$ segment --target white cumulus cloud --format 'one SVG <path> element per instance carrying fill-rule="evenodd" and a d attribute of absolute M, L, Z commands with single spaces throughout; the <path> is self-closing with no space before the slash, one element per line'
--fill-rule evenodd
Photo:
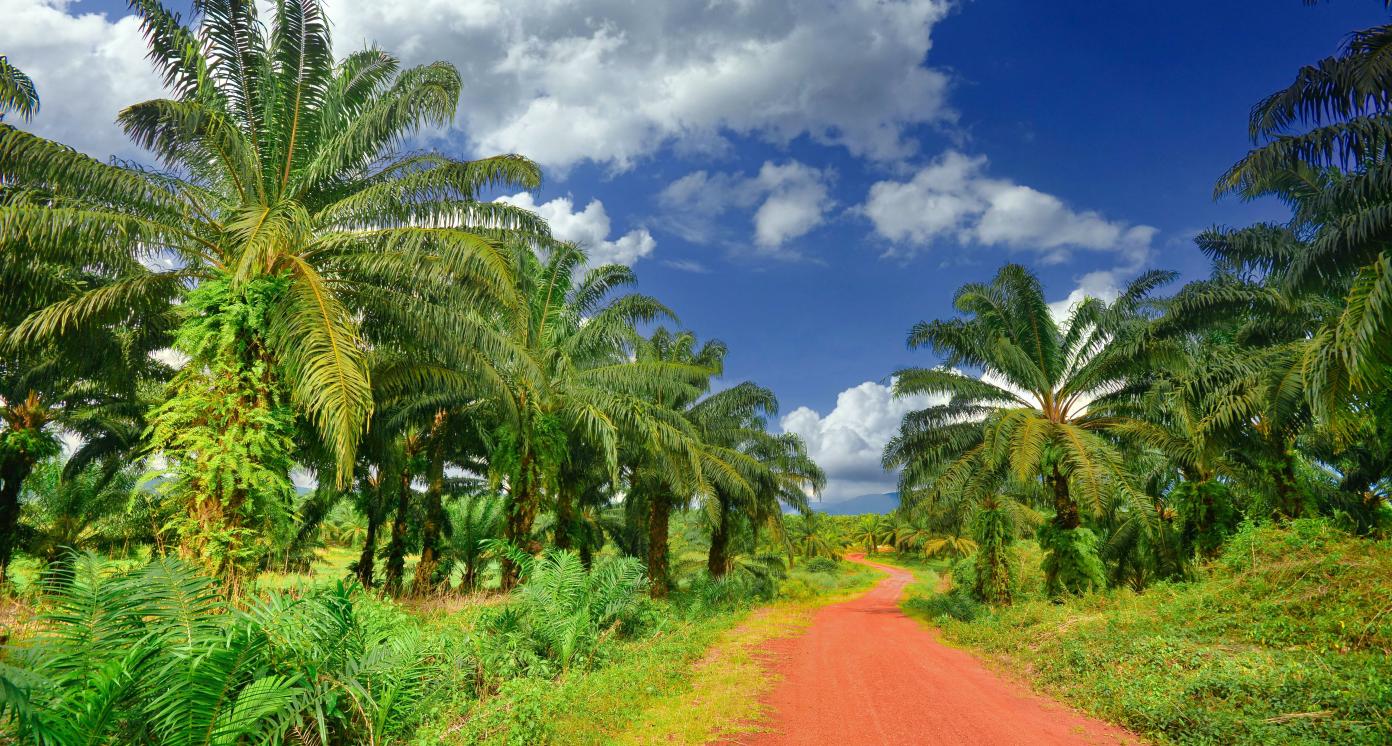
<path fill-rule="evenodd" d="M 380 3 L 375 0 L 330 0 L 340 52 L 371 40 L 415 63 L 443 58 L 459 66 L 466 84 L 459 121 L 478 153 L 519 152 L 557 169 L 588 160 L 623 169 L 668 142 L 700 150 L 721 150 L 730 132 L 782 144 L 800 136 L 885 161 L 912 154 L 916 147 L 904 132 L 917 124 L 949 122 L 953 116 L 945 101 L 948 76 L 922 65 L 931 47 L 931 29 L 949 10 L 949 0 L 594 0 L 579 3 L 547 0 L 423 0 L 407 4 Z"/>
<path fill-rule="evenodd" d="M 1047 261 L 1060 261 L 1077 249 L 1116 253 L 1127 267 L 1139 266 L 1148 256 L 1157 228 L 1108 219 L 1093 210 L 1075 211 L 1057 197 L 1011 181 L 985 176 L 986 157 L 947 151 L 906 181 L 886 180 L 873 184 L 861 212 L 871 220 L 876 233 L 894 243 L 891 254 L 912 254 L 930 247 L 936 241 L 949 240 L 961 245 L 1001 246 L 1011 249 L 1037 251 Z"/>
<path fill-rule="evenodd" d="M 41 100 L 41 110 L 31 123 L 10 122 L 103 159 L 113 154 L 128 156 L 139 152 L 114 123 L 118 112 L 128 105 L 162 95 L 160 81 L 145 58 L 147 48 L 135 17 L 112 18 L 100 13 L 82 12 L 81 4 L 72 0 L 0 0 L 0 52 L 33 79 Z"/>
<path fill-rule="evenodd" d="M 881 457 L 884 446 L 897 431 L 905 414 L 946 400 L 926 396 L 894 397 L 889 386 L 868 381 L 840 392 L 834 409 L 824 416 L 809 407 L 799 407 L 783 417 L 780 424 L 783 431 L 798 434 L 806 442 L 810 455 L 828 475 L 828 485 L 822 497 L 830 503 L 866 494 L 893 491 L 897 477 L 881 468 Z"/>
<path fill-rule="evenodd" d="M 456 125 L 476 155 L 519 151 L 558 171 L 587 160 L 622 171 L 669 142 L 685 151 L 723 152 L 732 133 L 783 145 L 800 136 L 880 161 L 912 156 L 917 145 L 906 131 L 921 124 L 949 124 L 955 116 L 945 102 L 949 76 L 924 65 L 934 25 L 948 13 L 950 0 L 621 0 L 423 0 L 386 4 L 377 0 L 330 0 L 328 8 L 340 57 L 372 42 L 414 64 L 444 59 L 458 66 L 465 84 Z M 133 151 L 111 122 L 120 107 L 159 95 L 159 83 L 146 58 L 136 19 L 88 12 L 78 0 L 0 0 L 0 49 L 35 78 L 45 105 L 33 128 L 95 154 Z"/>
<path fill-rule="evenodd" d="M 539 204 L 530 193 L 523 192 L 516 195 L 501 197 L 497 200 L 534 212 L 547 221 L 554 236 L 562 240 L 575 242 L 588 251 L 590 265 L 619 264 L 630 266 L 652 253 L 657 244 L 646 227 L 634 229 L 610 241 L 611 221 L 601 200 L 593 199 L 581 210 L 575 210 L 571 197 L 561 197 Z"/>
<path fill-rule="evenodd" d="M 751 238 L 753 253 L 782 258 L 797 258 L 800 253 L 787 247 L 788 242 L 803 236 L 824 223 L 835 203 L 830 194 L 831 171 L 816 168 L 794 160 L 784 163 L 764 162 L 758 173 L 751 176 L 735 173 L 695 171 L 669 184 L 657 197 L 666 217 L 665 224 L 688 240 L 698 243 L 722 243 L 738 251 L 748 246 Z M 739 234 L 731 230 L 730 212 L 749 212 L 751 235 Z"/>

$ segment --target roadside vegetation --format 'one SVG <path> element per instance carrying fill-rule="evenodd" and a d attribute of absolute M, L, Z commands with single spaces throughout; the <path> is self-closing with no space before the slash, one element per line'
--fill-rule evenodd
<path fill-rule="evenodd" d="M 1087 593 L 1060 603 L 1043 593 L 1042 574 L 1008 606 L 988 606 L 973 598 L 968 561 L 947 568 L 951 589 L 931 588 L 937 578 L 921 563 L 887 559 L 933 581 L 912 585 L 903 605 L 907 612 L 939 627 L 948 641 L 983 653 L 1013 675 L 1024 675 L 1035 688 L 1160 743 L 1385 743 L 1392 732 L 1392 681 L 1388 666 L 1392 627 L 1388 618 L 1392 584 L 1392 543 L 1355 538 L 1320 519 L 1299 519 L 1285 526 L 1245 524 L 1216 559 L 1200 567 L 1189 581 L 1161 581 L 1140 593 L 1125 587 Z"/>

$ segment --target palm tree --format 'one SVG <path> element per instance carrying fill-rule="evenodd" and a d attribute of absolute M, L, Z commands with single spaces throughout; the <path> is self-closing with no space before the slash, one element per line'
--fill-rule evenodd
<path fill-rule="evenodd" d="M 31 79 L 21 70 L 10 63 L 5 55 L 0 55 L 0 122 L 3 122 L 5 113 L 13 111 L 23 120 L 28 121 L 38 112 L 40 104 L 36 89 Z"/>
<path fill-rule="evenodd" d="M 860 545 L 866 554 L 876 554 L 879 547 L 892 537 L 892 528 L 882 515 L 868 514 L 860 517 L 854 529 L 851 540 Z"/>
<path fill-rule="evenodd" d="M 170 97 L 137 104 L 121 112 L 118 120 L 133 141 L 153 151 L 169 169 L 159 172 L 102 163 L 32 134 L 0 125 L 0 176 L 10 189 L 44 198 L 13 200 L 0 209 L 9 248 L 57 265 L 108 267 L 121 279 L 73 292 L 28 317 L 15 331 L 20 342 L 52 339 L 97 322 L 164 314 L 177 307 L 185 322 L 174 344 L 191 358 L 171 388 L 172 401 L 157 413 L 153 442 L 173 463 L 181 497 L 201 525 L 185 525 L 184 550 L 235 585 L 264 512 L 279 512 L 286 497 L 287 431 L 296 415 L 311 421 L 337 458 L 337 481 L 346 485 L 373 406 L 366 350 L 373 345 L 461 348 L 458 358 L 481 354 L 491 337 L 465 310 L 484 298 L 510 304 L 508 267 L 498 247 L 504 236 L 520 231 L 544 237 L 545 224 L 527 212 L 476 198 L 489 186 L 534 188 L 540 180 L 535 164 L 514 155 L 467 162 L 432 153 L 399 154 L 396 147 L 421 127 L 446 124 L 455 113 L 460 75 L 445 62 L 402 70 L 394 57 L 370 48 L 334 62 L 327 20 L 316 0 L 278 4 L 268 30 L 258 17 L 256 4 L 221 0 L 197 4 L 194 26 L 151 0 L 133 2 Z M 233 410 L 218 405 L 230 398 L 245 402 Z"/>
<path fill-rule="evenodd" d="M 640 441 L 632 444 L 628 495 L 625 500 L 632 499 L 646 508 L 646 561 L 650 592 L 656 597 L 665 597 L 670 587 L 669 532 L 672 512 L 686 507 L 705 482 L 705 473 L 729 474 L 730 468 L 717 448 L 708 448 L 700 435 L 702 426 L 719 412 L 724 413 L 743 406 L 751 406 L 766 393 L 747 386 L 734 388 L 716 395 L 713 402 L 698 406 L 699 398 L 709 390 L 711 380 L 721 374 L 727 348 L 719 340 L 708 340 L 698 347 L 695 335 L 689 332 L 674 333 L 660 327 L 638 345 L 635 356 L 641 360 L 670 363 L 706 369 L 705 380 L 671 398 L 659 399 L 656 403 L 680 414 L 697 434 L 696 440 L 701 462 L 699 470 L 689 468 L 687 441 L 675 451 L 656 448 L 650 443 Z"/>
<path fill-rule="evenodd" d="M 1248 126 L 1254 149 L 1224 174 L 1215 188 L 1218 195 L 1233 193 L 1245 199 L 1276 195 L 1294 208 L 1290 227 L 1312 239 L 1287 261 L 1270 267 L 1279 280 L 1293 289 L 1321 288 L 1345 298 L 1341 310 L 1321 326 L 1306 354 L 1312 403 L 1321 417 L 1337 416 L 1346 400 L 1374 394 L 1392 384 L 1392 316 L 1392 252 L 1386 248 L 1392 236 L 1392 190 L 1387 189 L 1392 173 L 1392 109 L 1386 91 L 1392 89 L 1392 68 L 1383 61 L 1392 49 L 1392 25 L 1382 25 L 1353 33 L 1339 53 L 1302 68 L 1291 85 L 1268 96 L 1253 108 Z"/>
<path fill-rule="evenodd" d="M 486 543 L 500 538 L 505 502 L 502 496 L 480 492 L 460 498 L 449 506 L 451 530 L 449 554 L 455 564 L 462 566 L 461 590 L 472 591 L 478 589 L 481 564 L 487 554 Z"/>
<path fill-rule="evenodd" d="M 29 534 L 28 551 L 42 562 L 46 579 L 61 580 L 70 576 L 70 562 L 73 550 L 106 550 L 124 543 L 130 538 L 124 512 L 139 481 L 139 465 L 114 461 L 107 463 L 89 463 L 75 470 L 68 470 L 64 461 L 51 459 L 37 466 L 33 477 L 26 485 Z"/>
<path fill-rule="evenodd" d="M 481 415 L 493 422 L 489 467 L 494 483 L 505 487 L 509 498 L 505 531 L 505 540 L 532 553 L 540 549 L 532 537 L 533 525 L 546 499 L 560 500 L 559 513 L 569 513 L 566 501 L 574 496 L 558 489 L 557 477 L 572 443 L 596 450 L 614 482 L 618 482 L 619 446 L 624 436 L 640 438 L 655 448 L 677 453 L 690 445 L 689 427 L 677 413 L 657 402 L 682 400 L 707 379 L 709 371 L 701 366 L 632 357 L 640 339 L 635 325 L 673 315 L 653 298 L 636 294 L 610 297 L 615 290 L 635 282 L 630 268 L 609 264 L 582 272 L 586 254 L 573 244 L 515 245 L 511 257 L 516 294 L 526 300 L 521 312 L 501 311 L 494 319 L 516 353 L 500 369 L 500 394 Z M 510 589 L 517 582 L 517 566 L 509 557 L 503 557 L 503 586 Z"/>
<path fill-rule="evenodd" d="M 1077 590 L 1103 581 L 1093 573 L 1080 573 L 1070 558 L 1085 557 L 1097 541 L 1081 522 L 1081 507 L 1096 509 L 1119 499 L 1144 512 L 1148 501 L 1131 486 L 1118 449 L 1103 436 L 1114 421 L 1090 410 L 1089 402 L 1128 383 L 1144 353 L 1153 352 L 1137 322 L 1149 291 L 1173 278 L 1171 273 L 1149 272 L 1137 279 L 1110 305 L 1092 297 L 1072 307 L 1062 325 L 1053 319 L 1038 279 L 1022 266 L 1005 265 L 990 283 L 971 283 L 958 290 L 954 304 L 964 317 L 915 324 L 908 337 L 909 348 L 929 347 L 944 357 L 940 368 L 902 370 L 895 375 L 895 395 L 950 396 L 949 402 L 906 414 L 898 435 L 887 444 L 884 457 L 886 468 L 902 468 L 901 494 L 925 491 L 947 496 L 982 491 L 981 480 L 996 480 L 1004 469 L 1019 482 L 1041 479 L 1051 487 L 1054 512 L 1052 531 L 1041 537 L 1051 552 L 1045 566 L 1051 589 Z M 981 373 L 973 376 L 957 367 L 967 365 Z M 1061 585 L 1060 578 L 1078 579 Z"/>

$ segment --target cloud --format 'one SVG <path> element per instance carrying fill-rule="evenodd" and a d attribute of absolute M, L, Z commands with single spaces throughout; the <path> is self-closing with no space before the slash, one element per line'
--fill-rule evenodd
<path fill-rule="evenodd" d="M 870 219 L 876 233 L 894 243 L 890 255 L 910 255 L 926 249 L 939 240 L 949 240 L 961 245 L 998 246 L 1016 250 L 1034 250 L 1046 261 L 1063 261 L 1075 249 L 1116 253 L 1127 267 L 1137 267 L 1147 259 L 1157 228 L 1107 219 L 1095 211 L 1074 211 L 1057 197 L 1005 179 L 991 178 L 984 174 L 987 158 L 947 151 L 906 181 L 885 180 L 874 183 L 860 212 Z"/>
<path fill-rule="evenodd" d="M 631 230 L 615 240 L 609 240 L 611 221 L 602 202 L 597 199 L 591 200 L 583 210 L 575 211 L 571 197 L 560 197 L 541 204 L 537 203 L 532 195 L 526 192 L 500 198 L 496 201 L 511 204 L 536 213 L 546 220 L 554 236 L 562 240 L 576 242 L 588 251 L 590 265 L 615 264 L 631 266 L 640 259 L 651 254 L 657 244 L 646 227 Z"/>
<path fill-rule="evenodd" d="M 756 175 L 700 171 L 692 172 L 669 184 L 658 196 L 658 202 L 665 214 L 664 223 L 684 238 L 695 243 L 723 243 L 737 252 L 748 247 L 748 239 L 729 230 L 731 212 L 751 212 L 752 252 L 766 256 L 792 259 L 801 255 L 786 246 L 788 242 L 803 236 L 824 223 L 835 203 L 830 194 L 830 183 L 835 175 L 829 170 L 818 169 L 795 160 L 781 164 L 765 161 Z"/>
<path fill-rule="evenodd" d="M 663 264 L 673 269 L 680 271 L 692 273 L 703 274 L 709 273 L 711 270 L 701 263 L 693 260 L 665 260 Z"/>
<path fill-rule="evenodd" d="M 854 0 L 810 3 L 797 0 L 652 0 L 636 3 L 618 0 L 560 3 L 549 0 L 425 0 L 405 5 L 373 0 L 332 0 L 329 9 L 341 53 L 370 40 L 416 64 L 442 56 L 460 68 L 466 84 L 459 121 L 478 153 L 521 152 L 554 169 L 589 160 L 623 170 L 669 141 L 700 150 L 721 151 L 732 133 L 784 144 L 801 135 L 873 159 L 890 160 L 913 154 L 915 147 L 905 130 L 920 124 L 952 121 L 945 99 L 949 77 L 922 65 L 931 45 L 931 29 L 950 10 L 948 0 Z"/>
<path fill-rule="evenodd" d="M 780 424 L 783 431 L 798 434 L 806 442 L 810 455 L 828 474 L 828 485 L 822 498 L 833 503 L 868 493 L 883 493 L 895 489 L 896 477 L 880 468 L 883 447 L 897 431 L 904 414 L 946 400 L 920 396 L 894 398 L 889 386 L 868 381 L 840 392 L 834 409 L 824 417 L 809 407 L 799 407 L 783 417 Z"/>
<path fill-rule="evenodd" d="M 1079 279 L 1078 284 L 1065 298 L 1048 303 L 1050 313 L 1059 324 L 1065 321 L 1072 308 L 1088 297 L 1093 297 L 1109 303 L 1121 295 L 1119 272 L 1115 270 L 1100 270 L 1085 274 Z"/>
<path fill-rule="evenodd" d="M 103 159 L 112 154 L 131 156 L 139 152 L 114 123 L 117 113 L 128 105 L 162 95 L 160 81 L 145 58 L 147 48 L 134 16 L 111 20 L 105 14 L 79 12 L 78 3 L 68 0 L 0 0 L 0 51 L 33 79 L 41 100 L 41 110 L 31 123 L 9 122 Z"/>
<path fill-rule="evenodd" d="M 955 116 L 946 103 L 948 75 L 924 66 L 933 27 L 950 10 L 950 0 L 855 0 L 808 3 L 797 0 L 680 0 L 556 2 L 552 0 L 423 0 L 411 3 L 383 3 L 376 0 L 332 0 L 327 4 L 340 57 L 372 42 L 414 64 L 445 58 L 460 69 L 465 85 L 456 124 L 477 156 L 519 151 L 558 171 L 587 160 L 624 170 L 669 142 L 686 151 L 724 152 L 733 133 L 783 145 L 800 136 L 879 161 L 913 155 L 917 145 L 906 131 L 922 124 L 950 124 Z M 83 12 L 76 0 L 0 0 L 0 48 L 35 78 L 45 105 L 34 129 L 94 153 L 132 151 L 111 121 L 121 107 L 158 95 L 158 82 L 148 63 L 136 20 Z"/>

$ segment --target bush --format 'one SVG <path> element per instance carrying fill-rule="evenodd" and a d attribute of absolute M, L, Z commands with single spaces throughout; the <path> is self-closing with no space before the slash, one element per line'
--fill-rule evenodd
<path fill-rule="evenodd" d="M 835 559 L 828 557 L 815 557 L 805 563 L 804 567 L 807 571 L 815 573 L 834 573 L 838 571 L 840 567 L 840 563 Z"/>
<path fill-rule="evenodd" d="M 959 589 L 946 593 L 937 593 L 924 597 L 913 597 L 904 602 L 904 608 L 911 613 L 935 620 L 947 618 L 962 622 L 972 622 L 987 610 L 984 606 Z"/>
<path fill-rule="evenodd" d="M 195 743 L 278 743 L 292 732 L 324 744 L 384 742 L 411 731 L 424 715 L 430 694 L 439 689 L 453 667 L 439 641 L 423 633 L 412 619 L 394 607 L 364 598 L 356 586 L 342 583 L 297 597 L 276 592 L 242 609 L 225 601 L 212 581 L 184 562 L 164 558 L 132 571 L 118 572 L 110 563 L 89 554 L 72 557 L 70 573 L 51 598 L 52 610 L 43 616 L 43 631 L 25 647 L 9 650 L 0 666 L 0 713 L 9 717 L 20 739 L 52 744 L 90 743 L 190 744 Z"/>
<path fill-rule="evenodd" d="M 1087 528 L 1079 528 L 1061 531 L 1047 524 L 1039 533 L 1039 542 L 1047 553 L 1043 562 L 1046 581 L 1046 589 L 1049 595 L 1058 596 L 1066 593 L 1077 594 L 1106 587 L 1106 571 L 1099 553 L 1097 535 Z"/>
<path fill-rule="evenodd" d="M 1388 677 L 1387 650 L 1392 649 L 1392 617 L 1386 611 L 1392 592 L 1392 543 L 1356 539 L 1323 520 L 1295 520 L 1283 525 L 1246 523 L 1232 536 L 1218 560 L 1202 568 L 1193 582 L 1159 582 L 1140 595 L 1124 587 L 1056 601 L 1018 597 L 1015 605 L 972 616 L 973 609 L 952 596 L 913 600 L 906 606 L 937 619 L 947 639 L 1007 657 L 1015 669 L 1028 671 L 1036 686 L 1161 743 L 1390 743 L 1392 732 L 1385 713 L 1392 710 L 1392 678 Z"/>
<path fill-rule="evenodd" d="M 577 665 L 588 665 L 601 651 L 602 642 L 611 635 L 632 635 L 659 620 L 648 596 L 643 564 L 633 557 L 610 557 L 601 559 L 587 572 L 577 553 L 551 549 L 538 558 L 512 551 L 514 560 L 522 567 L 524 581 L 514 603 L 486 612 L 479 625 L 486 636 L 477 642 L 476 650 L 486 679 L 501 680 L 521 675 L 549 676 Z"/>

